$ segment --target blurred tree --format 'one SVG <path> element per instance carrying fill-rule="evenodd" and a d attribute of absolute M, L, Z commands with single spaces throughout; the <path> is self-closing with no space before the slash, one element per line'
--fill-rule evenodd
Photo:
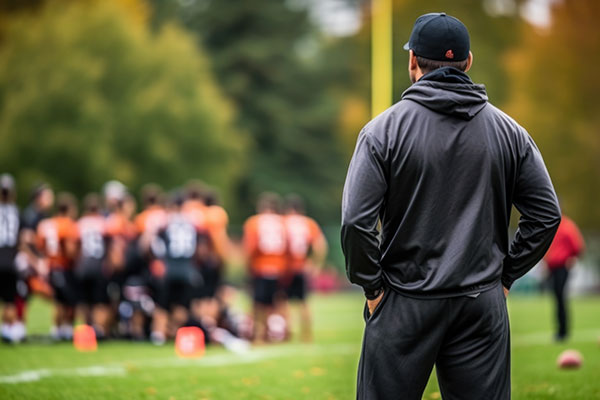
<path fill-rule="evenodd" d="M 168 187 L 181 184 L 191 177 L 200 177 L 224 190 L 227 196 L 230 192 L 229 179 L 245 166 L 240 156 L 243 142 L 231 125 L 232 108 L 224 99 L 214 82 L 204 55 L 187 33 L 169 23 L 152 35 L 142 23 L 131 23 L 132 13 L 143 16 L 131 1 L 90 1 L 86 2 L 51 2 L 35 14 L 13 14 L 4 29 L 3 42 L 0 50 L 0 170 L 15 173 L 22 195 L 34 181 L 45 180 L 62 189 L 70 190 L 78 194 L 98 190 L 105 180 L 117 178 L 135 190 L 145 183 L 153 181 Z"/>
<path fill-rule="evenodd" d="M 600 191 L 598 187 L 600 180 L 600 120 L 598 94 L 600 90 L 600 77 L 596 69 L 600 61 L 600 32 L 597 25 L 600 15 L 600 3 L 596 0 L 556 1 L 553 6 L 551 25 L 546 28 L 523 26 L 521 46 L 507 58 L 511 76 L 509 88 L 511 94 L 508 110 L 533 136 L 542 152 L 565 211 L 583 228 L 600 229 Z"/>
<path fill-rule="evenodd" d="M 155 1 L 155 26 L 159 27 L 165 21 L 176 18 L 197 35 L 200 46 L 206 48 L 212 58 L 215 73 L 226 94 L 231 98 L 238 110 L 237 127 L 246 133 L 251 144 L 248 163 L 237 185 L 237 196 L 243 204 L 242 209 L 233 211 L 238 220 L 254 211 L 254 200 L 261 191 L 273 190 L 283 193 L 296 192 L 305 197 L 311 213 L 323 222 L 335 222 L 339 220 L 339 206 L 346 163 L 341 152 L 336 127 L 338 122 L 339 102 L 330 78 L 334 73 L 331 67 L 323 61 L 323 41 L 315 27 L 311 23 L 305 8 L 290 1 L 252 0 L 206 1 Z"/>

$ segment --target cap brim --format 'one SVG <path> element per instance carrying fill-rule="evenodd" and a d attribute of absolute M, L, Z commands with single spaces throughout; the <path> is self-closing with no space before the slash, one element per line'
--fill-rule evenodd
<path fill-rule="evenodd" d="M 408 41 L 403 47 L 403 49 L 407 51 L 410 50 L 409 43 Z"/>

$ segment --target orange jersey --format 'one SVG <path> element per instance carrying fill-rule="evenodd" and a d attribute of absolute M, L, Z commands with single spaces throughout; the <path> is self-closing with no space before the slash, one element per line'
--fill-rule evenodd
<path fill-rule="evenodd" d="M 107 217 L 105 228 L 106 235 L 109 239 L 108 243 L 107 254 L 108 265 L 112 268 L 118 269 L 124 267 L 126 262 L 125 257 L 127 243 L 131 240 L 135 239 L 137 233 L 135 224 L 128 219 L 124 213 L 120 212 L 114 212 Z"/>
<path fill-rule="evenodd" d="M 182 213 L 195 225 L 197 229 L 202 230 L 207 229 L 207 218 L 206 213 L 208 208 L 201 201 L 195 200 L 186 200 L 182 207 Z"/>
<path fill-rule="evenodd" d="M 138 235 L 148 232 L 155 233 L 166 225 L 167 219 L 167 214 L 165 210 L 161 207 L 157 205 L 154 205 L 149 207 L 143 211 L 136 217 L 134 222 L 136 229 Z"/>
<path fill-rule="evenodd" d="M 125 239 L 132 239 L 136 234 L 136 227 L 123 213 L 115 212 L 109 215 L 106 220 L 106 235 L 110 237 L 121 237 Z"/>
<path fill-rule="evenodd" d="M 207 225 L 212 229 L 216 229 L 220 230 L 225 229 L 229 221 L 227 213 L 223 207 L 216 205 L 206 207 L 206 217 Z"/>
<path fill-rule="evenodd" d="M 74 245 L 78 239 L 78 228 L 76 222 L 69 217 L 61 216 L 57 216 L 52 218 L 46 219 L 40 222 L 38 226 L 37 232 L 40 250 L 47 256 L 49 263 L 50 269 L 68 269 L 72 267 L 73 260 L 72 255 L 68 254 L 67 250 L 70 245 Z"/>
<path fill-rule="evenodd" d="M 274 278 L 279 277 L 286 271 L 288 260 L 288 246 L 286 232 L 285 222 L 283 217 L 279 215 L 270 213 L 264 213 L 249 218 L 244 225 L 244 246 L 249 259 L 250 268 L 253 274 L 257 276 Z"/>
<path fill-rule="evenodd" d="M 285 216 L 288 241 L 289 245 L 290 267 L 293 272 L 299 272 L 303 270 L 311 248 L 317 240 L 323 240 L 323 234 L 319 226 L 312 218 L 298 214 L 293 214 Z"/>
<path fill-rule="evenodd" d="M 206 223 L 206 227 L 214 244 L 215 249 L 220 257 L 226 257 L 229 241 L 227 234 L 227 226 L 229 221 L 227 213 L 220 205 L 207 206 L 205 210 Z"/>

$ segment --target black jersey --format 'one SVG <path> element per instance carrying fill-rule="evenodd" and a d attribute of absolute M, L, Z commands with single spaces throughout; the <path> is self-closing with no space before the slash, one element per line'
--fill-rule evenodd
<path fill-rule="evenodd" d="M 37 231 L 37 227 L 40 221 L 49 217 L 49 214 L 38 210 L 34 205 L 30 205 L 23 210 L 22 219 L 22 228 Z"/>
<path fill-rule="evenodd" d="M 169 219 L 167 225 L 159 231 L 159 238 L 164 242 L 164 256 L 165 260 L 190 261 L 195 258 L 199 237 L 199 233 L 194 224 L 184 216 L 180 214 L 173 214 Z"/>
<path fill-rule="evenodd" d="M 80 277 L 93 279 L 102 273 L 102 268 L 106 254 L 106 221 L 104 217 L 100 215 L 85 215 L 78 220 L 77 224 L 79 233 L 80 247 L 80 252 L 77 266 L 77 270 Z"/>
<path fill-rule="evenodd" d="M 159 254 L 161 252 L 167 268 L 167 278 L 178 280 L 197 280 L 196 260 L 198 245 L 202 239 L 202 235 L 191 221 L 182 214 L 177 213 L 170 216 L 165 227 L 158 231 L 158 237 L 160 245 Z"/>
<path fill-rule="evenodd" d="M 20 225 L 19 212 L 18 208 L 13 204 L 0 204 L 0 270 L 6 270 L 15 268 L 14 262 L 18 249 Z"/>

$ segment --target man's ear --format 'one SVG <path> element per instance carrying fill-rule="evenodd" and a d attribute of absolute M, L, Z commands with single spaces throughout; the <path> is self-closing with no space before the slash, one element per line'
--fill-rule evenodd
<path fill-rule="evenodd" d="M 472 65 L 473 59 L 473 54 L 470 50 L 469 53 L 467 60 L 467 64 L 466 68 L 464 72 L 468 72 L 470 69 Z"/>
<path fill-rule="evenodd" d="M 416 71 L 418 68 L 417 58 L 413 51 L 414 50 L 409 50 L 409 71 Z"/>

